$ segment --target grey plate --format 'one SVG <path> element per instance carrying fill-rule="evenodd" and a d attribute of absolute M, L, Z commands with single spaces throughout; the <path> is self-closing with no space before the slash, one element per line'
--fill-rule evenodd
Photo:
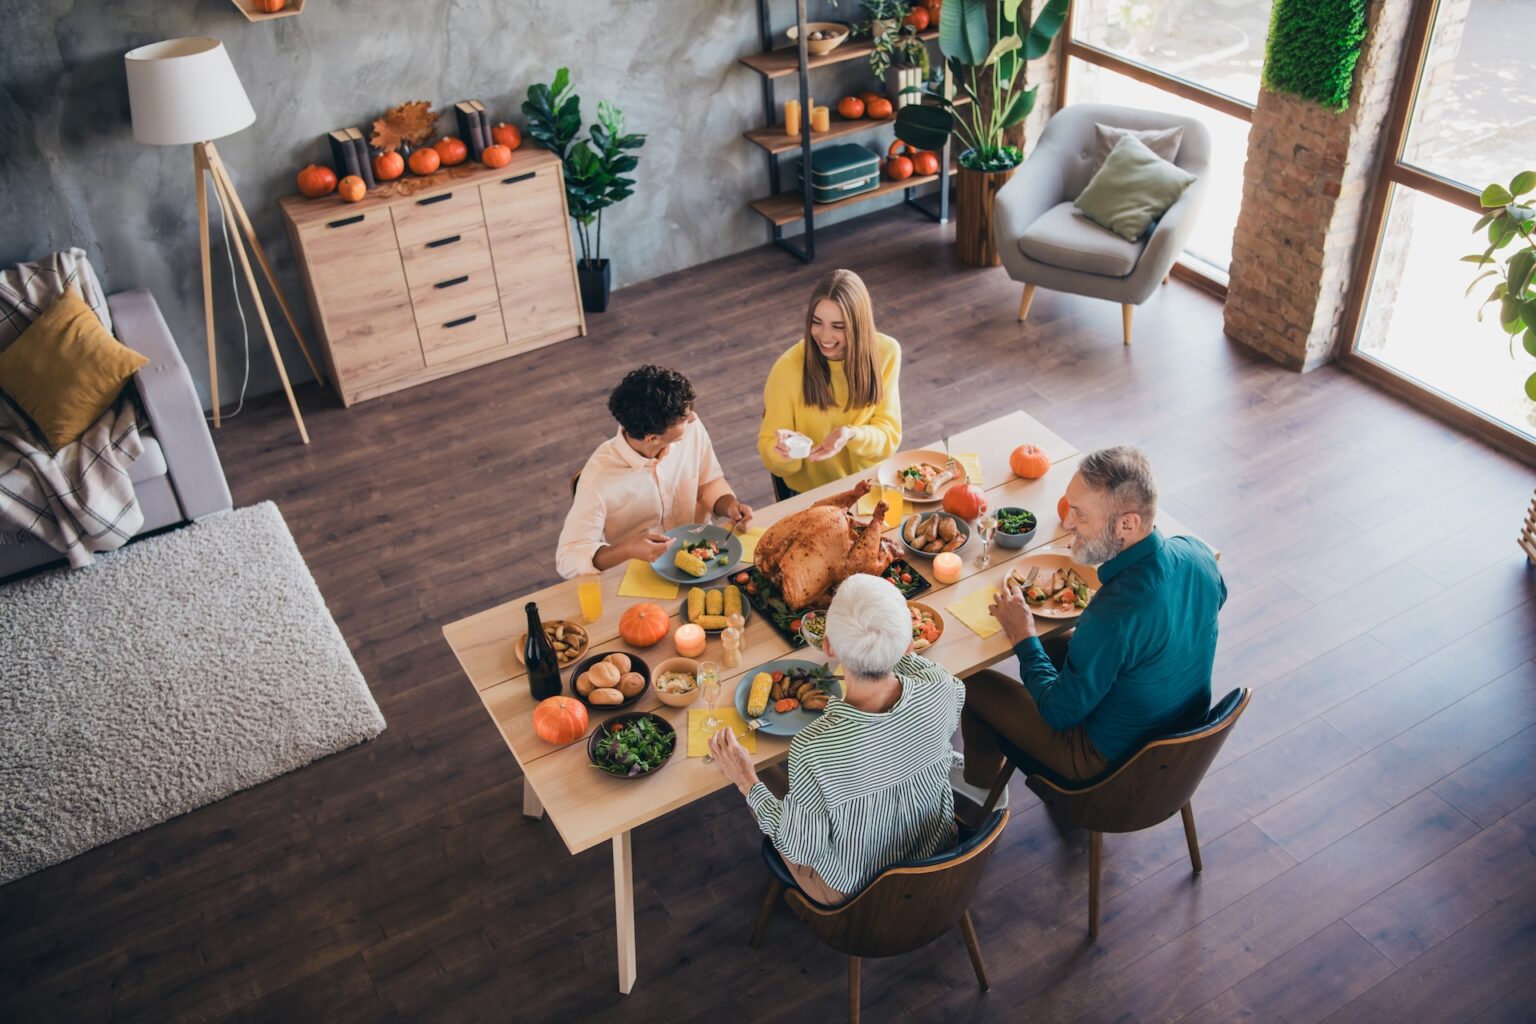
<path fill-rule="evenodd" d="M 686 584 L 702 584 L 722 577 L 733 571 L 741 561 L 742 553 L 741 543 L 737 537 L 731 535 L 725 546 L 725 553 L 729 563 L 725 567 L 711 562 L 707 572 L 701 577 L 695 577 L 679 569 L 673 560 L 683 540 L 706 540 L 725 541 L 730 532 L 727 528 L 708 525 L 696 537 L 692 535 L 698 528 L 698 524 L 677 526 L 665 532 L 668 537 L 674 538 L 674 543 L 664 554 L 650 564 L 661 577 L 674 582 Z"/>
<path fill-rule="evenodd" d="M 821 716 L 824 712 L 799 709 L 785 713 L 774 712 L 771 703 L 761 717 L 765 724 L 759 731 L 767 735 L 791 737 Z M 746 712 L 752 678 L 762 671 L 779 671 L 787 673 L 794 668 L 814 669 L 819 667 L 818 663 L 796 659 L 779 659 L 756 666 L 742 676 L 735 695 L 735 707 L 745 722 L 752 719 Z M 833 681 L 833 696 L 841 697 L 844 692 L 841 681 Z"/>

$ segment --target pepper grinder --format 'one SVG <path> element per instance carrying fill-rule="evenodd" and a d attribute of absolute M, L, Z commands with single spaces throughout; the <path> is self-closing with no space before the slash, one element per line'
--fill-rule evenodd
<path fill-rule="evenodd" d="M 742 660 L 741 643 L 743 635 L 744 617 L 739 614 L 731 614 L 727 619 L 728 626 L 721 632 L 721 639 L 723 651 L 722 661 L 725 668 L 734 668 L 739 666 Z"/>
<path fill-rule="evenodd" d="M 976 531 L 982 543 L 981 551 L 976 560 L 975 564 L 978 569 L 986 569 L 990 564 L 990 544 L 995 534 L 997 527 L 997 520 L 988 512 L 979 517 L 976 522 Z"/>

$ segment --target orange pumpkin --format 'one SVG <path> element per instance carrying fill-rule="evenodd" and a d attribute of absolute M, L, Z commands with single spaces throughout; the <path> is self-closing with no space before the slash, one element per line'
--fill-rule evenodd
<path fill-rule="evenodd" d="M 1010 456 L 1009 463 L 1011 470 L 1018 476 L 1024 479 L 1040 479 L 1050 470 L 1051 462 L 1049 457 L 1040 447 L 1033 445 L 1021 445 L 1014 449 Z"/>
<path fill-rule="evenodd" d="M 544 699 L 536 707 L 533 716 L 533 727 L 539 737 L 549 743 L 556 745 L 563 745 L 571 743 L 585 735 L 589 719 L 586 707 L 578 700 L 565 696 L 555 696 Z"/>
<path fill-rule="evenodd" d="M 434 148 L 424 147 L 411 152 L 408 163 L 412 172 L 418 175 L 429 175 L 438 170 L 442 162 L 440 154 Z"/>
<path fill-rule="evenodd" d="M 337 187 L 338 193 L 343 200 L 350 203 L 357 202 L 365 197 L 367 190 L 366 184 L 361 177 L 350 175 L 341 179 Z"/>
<path fill-rule="evenodd" d="M 668 634 L 670 627 L 669 614 L 657 604 L 644 602 L 628 608 L 620 617 L 619 630 L 621 638 L 631 645 L 640 648 L 652 646 Z"/>
<path fill-rule="evenodd" d="M 945 511 L 967 520 L 973 520 L 988 510 L 989 505 L 984 492 L 980 488 L 970 484 L 955 484 L 946 491 L 942 505 Z"/>
<path fill-rule="evenodd" d="M 903 24 L 912 26 L 916 31 L 921 32 L 929 28 L 931 21 L 931 14 L 925 7 L 919 6 L 913 8 L 903 20 Z"/>
<path fill-rule="evenodd" d="M 877 97 L 866 103 L 866 112 L 868 117 L 879 120 L 887 119 L 893 116 L 894 109 L 890 100 L 883 97 Z"/>
<path fill-rule="evenodd" d="M 455 137 L 444 137 L 434 144 L 434 148 L 440 156 L 443 166 L 454 166 L 462 163 L 468 158 L 468 148 L 463 141 Z"/>
<path fill-rule="evenodd" d="M 486 167 L 493 168 L 501 168 L 510 163 L 512 157 L 511 148 L 501 144 L 494 144 L 485 148 L 482 154 L 481 160 Z"/>
<path fill-rule="evenodd" d="M 282 11 L 286 6 L 288 0 L 253 0 L 253 6 L 255 10 L 261 13 L 273 14 Z"/>
<path fill-rule="evenodd" d="M 405 161 L 398 152 L 390 151 L 381 154 L 374 159 L 373 168 L 376 179 L 386 181 L 398 178 L 403 174 L 405 167 Z"/>
<path fill-rule="evenodd" d="M 516 126 L 505 122 L 501 122 L 492 127 L 491 131 L 493 144 L 505 146 L 508 150 L 516 150 L 522 144 L 522 134 Z"/>
<path fill-rule="evenodd" d="M 337 177 L 331 169 L 310 163 L 297 174 L 297 184 L 302 194 L 309 198 L 319 198 L 329 194 L 337 188 Z"/>
<path fill-rule="evenodd" d="M 866 104 L 863 100 L 855 96 L 846 96 L 839 102 L 838 111 L 841 117 L 850 120 L 857 120 L 864 116 Z"/>
<path fill-rule="evenodd" d="M 859 98 L 863 101 L 867 108 L 869 104 L 879 99 L 883 98 L 880 93 L 872 91 L 860 93 Z"/>
<path fill-rule="evenodd" d="M 914 171 L 913 162 L 909 157 L 903 155 L 889 158 L 885 163 L 885 172 L 888 179 L 895 181 L 904 180 L 913 176 Z"/>
<path fill-rule="evenodd" d="M 927 151 L 911 151 L 911 157 L 915 173 L 923 176 L 934 175 L 939 172 L 939 159 L 935 153 Z"/>
<path fill-rule="evenodd" d="M 1057 509 L 1059 518 L 1064 524 L 1070 511 L 1070 504 L 1067 497 L 1063 494 L 1058 502 Z"/>

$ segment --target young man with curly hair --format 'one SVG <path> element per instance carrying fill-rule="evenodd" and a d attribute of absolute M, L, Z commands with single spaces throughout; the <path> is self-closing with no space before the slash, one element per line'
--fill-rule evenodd
<path fill-rule="evenodd" d="M 609 396 L 608 408 L 620 426 L 617 434 L 598 447 L 582 469 L 557 548 L 557 570 L 563 578 L 598 573 L 632 558 L 650 562 L 664 554 L 671 542 L 661 531 L 719 516 L 744 525 L 751 520 L 752 508 L 737 500 L 726 481 L 704 425 L 693 412 L 695 392 L 684 374 L 649 364 L 628 373 Z"/>

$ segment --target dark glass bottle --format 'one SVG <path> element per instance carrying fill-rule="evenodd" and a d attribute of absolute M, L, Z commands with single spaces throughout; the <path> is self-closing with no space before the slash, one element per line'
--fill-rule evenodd
<path fill-rule="evenodd" d="M 526 664 L 531 695 L 536 701 L 558 695 L 563 691 L 557 655 L 553 646 L 544 632 L 536 603 L 528 602 L 525 606 L 527 617 L 527 636 L 524 647 L 524 659 Z"/>

